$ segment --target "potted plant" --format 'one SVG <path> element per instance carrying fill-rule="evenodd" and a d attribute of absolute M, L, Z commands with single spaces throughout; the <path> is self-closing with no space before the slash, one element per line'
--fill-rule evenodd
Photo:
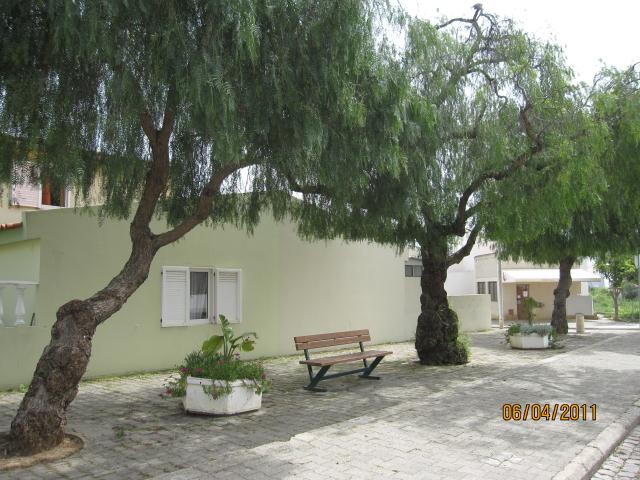
<path fill-rule="evenodd" d="M 510 325 L 506 334 L 507 340 L 511 347 L 517 349 L 545 349 L 549 347 L 549 339 L 552 333 L 552 327 L 546 324 L 530 325 L 514 324 Z"/>
<path fill-rule="evenodd" d="M 236 337 L 226 317 L 219 315 L 223 335 L 214 335 L 204 342 L 201 349 L 190 353 L 179 368 L 179 378 L 171 381 L 166 385 L 168 394 L 174 397 L 183 397 L 183 405 L 187 412 L 201 413 L 215 415 L 229 415 L 256 410 L 261 407 L 262 393 L 266 391 L 270 383 L 267 379 L 262 365 L 258 362 L 249 362 L 241 361 L 239 351 L 253 351 L 257 335 L 253 332 L 248 332 Z"/>
<path fill-rule="evenodd" d="M 510 325 L 506 333 L 507 342 L 515 349 L 544 349 L 549 348 L 549 340 L 553 332 L 552 326 L 545 324 L 534 325 L 533 320 L 535 316 L 535 309 L 542 307 L 544 305 L 531 297 L 529 297 L 523 300 L 523 307 L 527 315 L 528 325 L 514 324 Z"/>

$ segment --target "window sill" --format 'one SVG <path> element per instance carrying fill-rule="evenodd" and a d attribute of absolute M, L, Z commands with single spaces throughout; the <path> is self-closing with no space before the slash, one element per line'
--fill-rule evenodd
<path fill-rule="evenodd" d="M 186 326 L 192 326 L 203 325 L 213 323 L 209 320 L 211 319 L 191 319 L 187 322 Z"/>

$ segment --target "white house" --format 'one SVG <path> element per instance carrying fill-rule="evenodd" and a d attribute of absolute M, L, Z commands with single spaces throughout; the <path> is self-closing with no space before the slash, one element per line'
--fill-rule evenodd
<path fill-rule="evenodd" d="M 523 300 L 528 297 L 532 297 L 543 304 L 536 312 L 536 321 L 549 321 L 553 312 L 554 292 L 559 280 L 559 266 L 541 265 L 525 262 L 516 262 L 509 260 L 500 260 L 494 252 L 490 252 L 474 256 L 476 292 L 489 294 L 491 300 L 492 318 L 501 318 L 505 320 L 526 320 L 526 314 L 523 308 Z M 593 272 L 590 262 L 584 262 L 573 266 L 571 270 L 572 283 L 567 301 L 567 316 L 573 317 L 579 312 L 587 317 L 594 316 L 593 299 L 589 294 L 589 282 L 597 282 L 601 280 L 600 276 Z"/>

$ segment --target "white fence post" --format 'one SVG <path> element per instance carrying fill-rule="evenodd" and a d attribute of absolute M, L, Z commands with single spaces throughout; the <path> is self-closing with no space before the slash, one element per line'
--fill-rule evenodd
<path fill-rule="evenodd" d="M 3 306 L 3 297 L 2 293 L 3 293 L 4 286 L 0 285 L 0 327 L 4 326 L 3 325 L 3 315 L 4 311 Z"/>
<path fill-rule="evenodd" d="M 22 326 L 26 325 L 25 320 L 26 311 L 25 298 L 25 292 L 28 287 L 37 287 L 38 282 L 26 281 L 14 281 L 0 280 L 0 327 L 18 326 Z M 15 321 L 10 325 L 4 323 L 6 320 L 3 299 L 3 291 L 7 287 L 14 287 L 16 290 Z"/>
<path fill-rule="evenodd" d="M 16 315 L 15 324 L 16 326 L 21 325 L 25 325 L 24 317 L 26 313 L 26 310 L 24 302 L 24 293 L 27 285 L 16 285 L 16 298 L 15 317 Z"/>

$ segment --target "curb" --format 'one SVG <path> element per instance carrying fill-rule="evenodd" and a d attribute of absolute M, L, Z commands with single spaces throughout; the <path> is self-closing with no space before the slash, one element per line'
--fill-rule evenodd
<path fill-rule="evenodd" d="M 640 399 L 638 399 L 631 408 L 607 427 L 578 454 L 564 469 L 554 476 L 552 480 L 589 480 L 594 473 L 595 474 L 602 464 L 616 447 L 624 440 L 631 430 L 640 424 Z"/>

